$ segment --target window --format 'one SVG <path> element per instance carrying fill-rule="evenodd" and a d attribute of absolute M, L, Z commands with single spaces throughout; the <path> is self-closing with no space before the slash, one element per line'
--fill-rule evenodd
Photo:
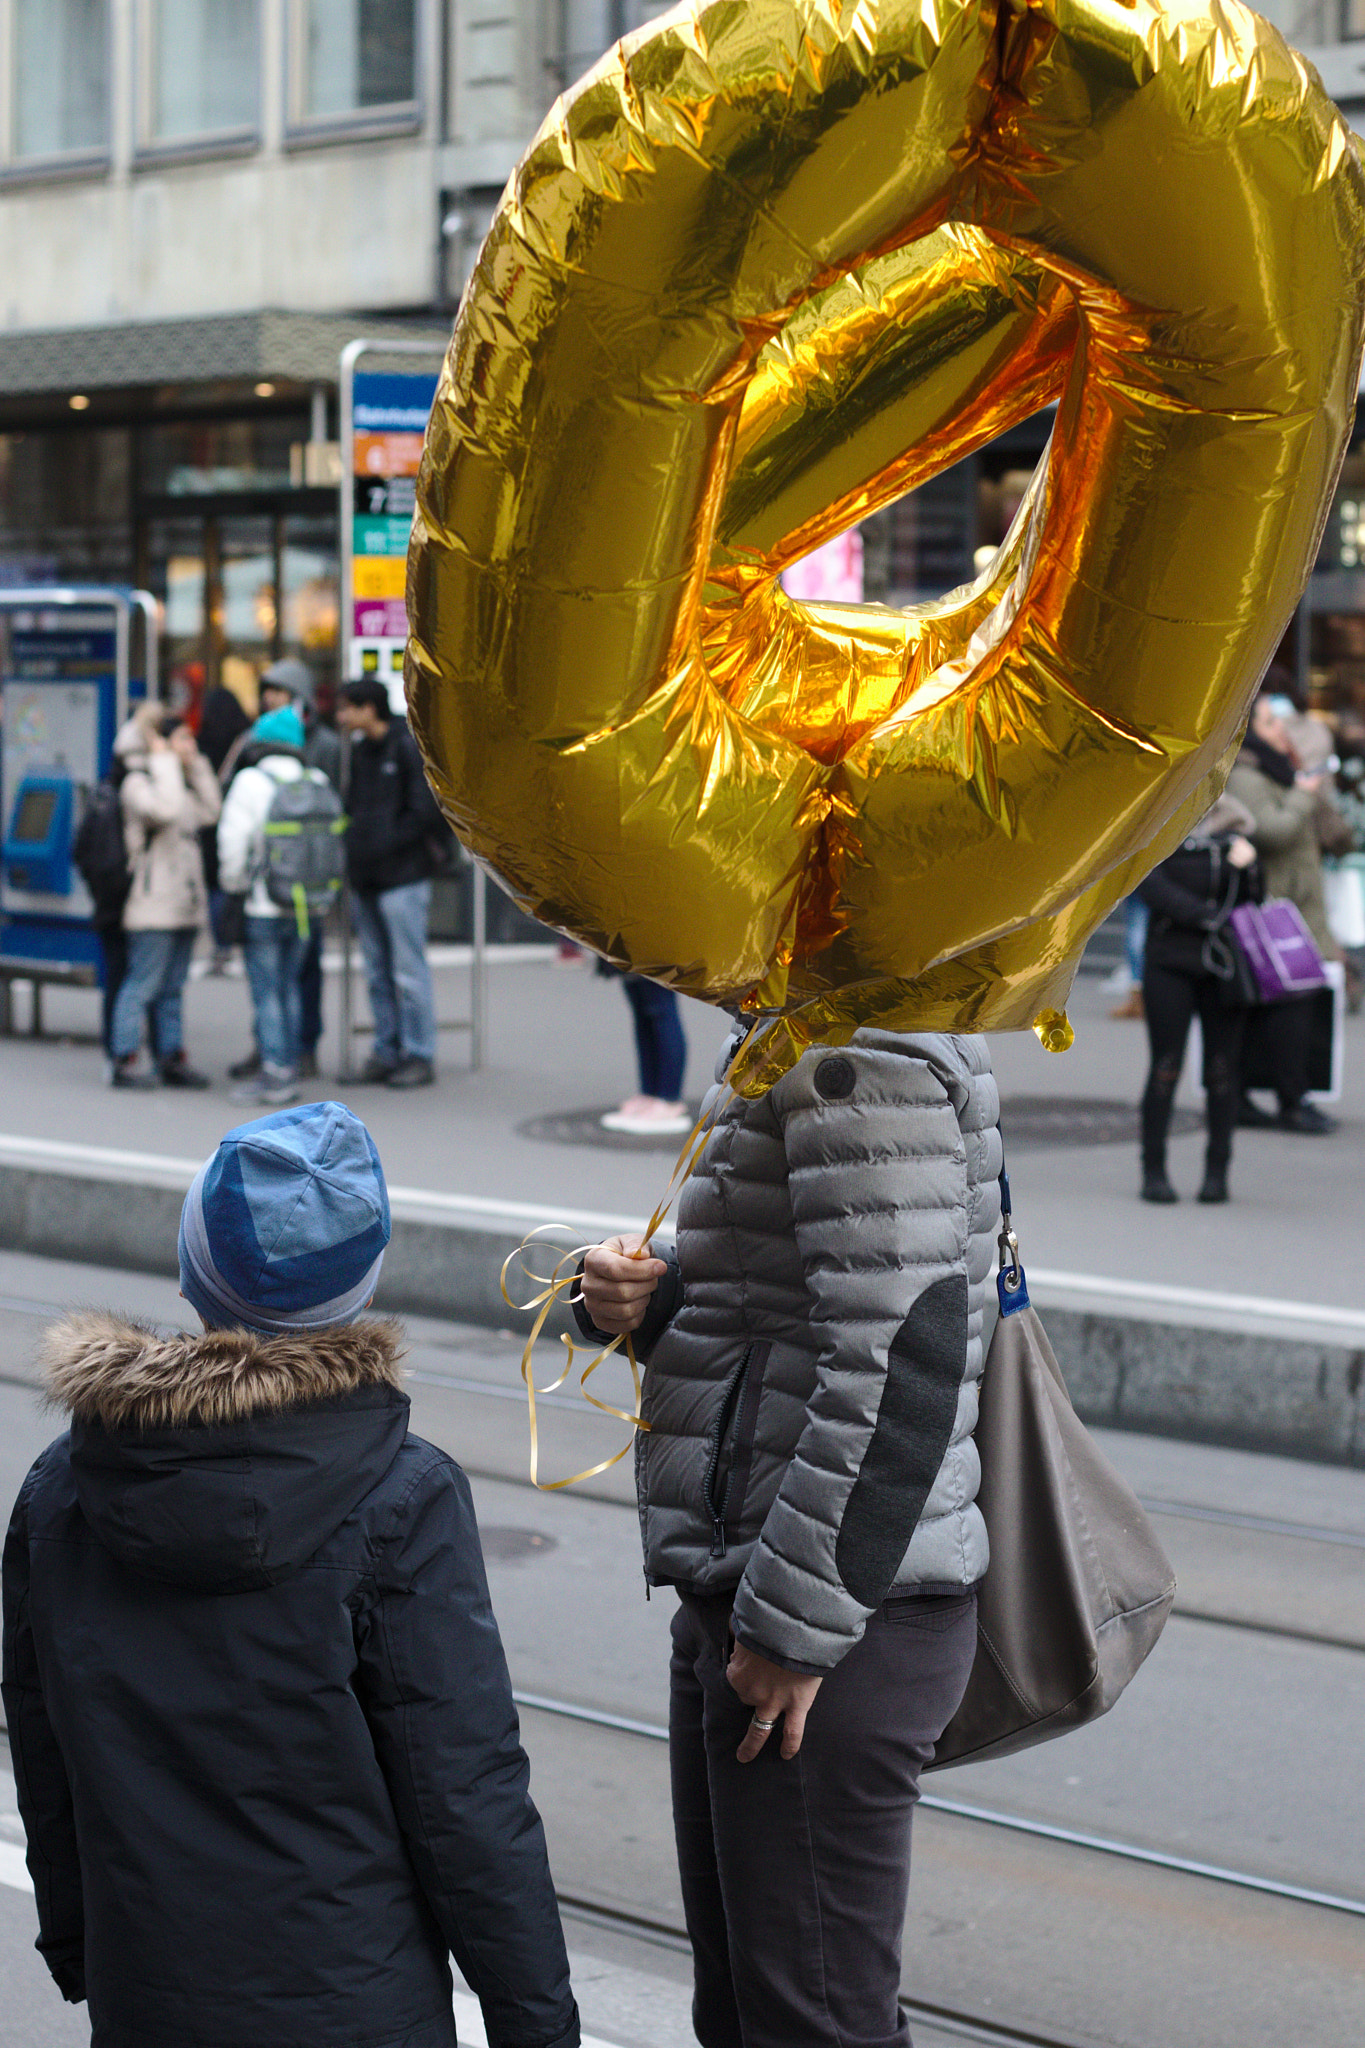
<path fill-rule="evenodd" d="M 109 142 L 109 0 L 13 0 L 13 157 L 20 160 L 103 153 Z"/>
<path fill-rule="evenodd" d="M 152 145 L 177 144 L 208 137 L 251 136 L 259 119 L 258 0 L 146 0 L 149 34 L 145 52 L 147 86 L 145 136 Z"/>
<path fill-rule="evenodd" d="M 417 0 L 291 0 L 292 44 L 292 110 L 296 123 L 353 122 L 412 108 L 417 98 L 416 73 Z"/>

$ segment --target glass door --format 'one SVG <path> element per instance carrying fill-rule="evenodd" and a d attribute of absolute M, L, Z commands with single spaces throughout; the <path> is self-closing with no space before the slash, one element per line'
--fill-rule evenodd
<path fill-rule="evenodd" d="M 314 672 L 319 713 L 329 717 L 334 707 L 339 675 L 339 562 L 336 519 L 302 515 L 285 515 L 280 522 L 280 615 L 279 654 L 302 658 Z"/>
<path fill-rule="evenodd" d="M 145 584 L 161 602 L 162 661 L 163 683 L 171 704 L 195 717 L 207 686 L 208 662 L 205 597 L 207 560 L 205 522 L 199 517 L 152 520 L 145 536 Z"/>
<path fill-rule="evenodd" d="M 222 517 L 211 522 L 216 546 L 212 548 L 208 606 L 211 639 L 216 652 L 217 677 L 254 716 L 260 672 L 275 658 L 278 631 L 276 521 L 268 515 L 249 514 Z"/>

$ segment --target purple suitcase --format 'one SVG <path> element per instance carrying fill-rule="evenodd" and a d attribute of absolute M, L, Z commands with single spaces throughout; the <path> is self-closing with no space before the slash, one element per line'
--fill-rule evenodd
<path fill-rule="evenodd" d="M 1297 907 L 1287 899 L 1273 899 L 1261 905 L 1245 904 L 1233 910 L 1229 921 L 1253 971 L 1263 1002 L 1275 1002 L 1317 990 L 1328 983 L 1324 965 L 1315 943 Z"/>

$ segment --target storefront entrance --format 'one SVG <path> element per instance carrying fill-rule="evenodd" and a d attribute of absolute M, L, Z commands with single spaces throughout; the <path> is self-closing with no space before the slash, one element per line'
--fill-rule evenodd
<path fill-rule="evenodd" d="M 236 496 L 190 505 L 185 503 L 146 505 L 139 523 L 140 582 L 164 604 L 163 684 L 172 702 L 193 709 L 208 688 L 223 682 L 254 716 L 258 678 L 265 665 L 286 655 L 303 659 L 315 672 L 320 710 L 330 710 L 338 678 L 339 621 L 337 515 L 335 499 L 328 493 L 293 491 L 286 502 Z M 300 507 L 300 498 L 319 502 Z"/>

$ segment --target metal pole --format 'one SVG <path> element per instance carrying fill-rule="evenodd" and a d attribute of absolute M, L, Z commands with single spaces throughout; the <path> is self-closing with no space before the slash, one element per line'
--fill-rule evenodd
<path fill-rule="evenodd" d="M 367 354 L 423 356 L 442 359 L 446 345 L 440 341 L 356 339 L 342 349 L 339 364 L 339 478 L 342 681 L 354 680 L 356 671 L 354 647 L 354 376 L 357 363 Z M 354 1033 L 352 1009 L 352 924 L 349 885 L 342 891 L 341 912 L 342 985 L 340 1002 L 342 1042 L 339 1080 L 350 1080 Z M 483 903 L 481 873 L 475 888 L 476 941 L 471 962 L 471 1021 L 472 1063 L 476 1070 L 480 1064 L 482 1043 Z M 343 804 L 347 800 L 351 759 L 349 743 L 343 748 Z"/>
<path fill-rule="evenodd" d="M 1303 594 L 1295 614 L 1295 641 L 1296 699 L 1301 709 L 1307 706 L 1311 657 L 1312 601 L 1310 584 Z"/>
<path fill-rule="evenodd" d="M 353 581 L 354 452 L 353 405 L 354 362 L 365 347 L 363 342 L 351 342 L 341 353 L 339 371 L 339 525 L 341 606 L 341 683 L 351 678 L 354 614 Z M 341 890 L 340 915 L 341 960 L 339 1080 L 344 1083 L 353 1079 L 352 917 L 348 875 Z M 341 762 L 341 793 L 344 808 L 348 802 L 351 761 L 350 735 L 343 735 Z"/>
<path fill-rule="evenodd" d="M 474 864 L 472 900 L 472 949 L 470 994 L 471 1002 L 471 1071 L 480 1072 L 484 1064 L 486 1029 L 486 953 L 487 878 L 482 863 Z"/>

